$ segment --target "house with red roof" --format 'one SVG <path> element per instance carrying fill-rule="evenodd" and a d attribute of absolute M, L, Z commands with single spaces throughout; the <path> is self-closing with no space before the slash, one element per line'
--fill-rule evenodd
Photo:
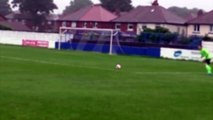
<path fill-rule="evenodd" d="M 25 25 L 32 29 L 33 27 L 32 28 L 33 25 L 32 20 L 32 16 L 26 13 L 22 13 L 18 11 L 15 11 L 5 16 L 6 17 L 8 22 L 13 23 L 19 23 L 23 25 Z"/>
<path fill-rule="evenodd" d="M 13 23 L 19 23 L 23 25 L 27 26 L 33 30 L 34 29 L 35 31 L 35 27 L 33 25 L 33 18 L 30 14 L 26 13 L 22 13 L 18 11 L 16 11 L 11 13 L 6 16 L 8 22 Z M 51 15 L 46 15 L 46 20 L 42 22 L 41 26 L 39 26 L 39 31 L 46 32 L 57 32 L 58 27 L 57 25 L 57 21 L 59 17 L 59 15 L 53 14 L 49 14 Z"/>
<path fill-rule="evenodd" d="M 213 37 L 213 10 L 207 13 L 204 13 L 204 14 L 197 17 L 193 19 L 188 21 L 187 24 L 187 35 L 189 36 L 194 35 L 203 36 L 208 35 L 209 37 Z"/>
<path fill-rule="evenodd" d="M 40 29 L 44 32 L 58 32 L 58 26 L 59 28 L 58 24 L 58 20 L 60 16 L 61 15 L 53 14 L 48 14 L 50 15 L 46 15 L 46 20 L 42 22 L 42 26 L 41 24 Z"/>
<path fill-rule="evenodd" d="M 88 6 L 77 11 L 73 13 L 67 14 L 59 18 L 59 22 L 60 26 L 69 27 L 73 27 L 90 28 L 114 28 L 114 24 L 111 21 L 116 18 L 118 17 L 104 8 L 99 4 L 95 4 L 95 5 Z"/>
<path fill-rule="evenodd" d="M 25 25 L 22 24 L 18 22 L 11 22 L 5 21 L 1 21 L 0 24 L 2 26 L 4 26 L 11 29 L 11 30 L 18 31 L 31 31 L 31 29 Z"/>
<path fill-rule="evenodd" d="M 2 15 L 0 15 L 0 21 L 5 21 L 7 19 Z"/>
<path fill-rule="evenodd" d="M 2 28 L 11 30 L 22 31 L 30 31 L 30 28 L 25 25 L 22 24 L 18 22 L 11 22 L 7 21 L 7 18 L 1 15 L 0 16 L 0 27 L 1 25 L 0 29 L 2 26 Z"/>
<path fill-rule="evenodd" d="M 144 28 L 149 28 L 154 29 L 159 26 L 169 29 L 172 32 L 176 32 L 180 34 L 186 34 L 186 29 L 185 22 L 187 21 L 164 8 L 158 5 L 158 3 L 154 3 L 150 6 L 139 6 L 128 13 L 113 20 L 113 21 L 115 24 L 115 29 L 118 29 L 125 32 L 133 32 L 139 34 L 143 31 Z"/>

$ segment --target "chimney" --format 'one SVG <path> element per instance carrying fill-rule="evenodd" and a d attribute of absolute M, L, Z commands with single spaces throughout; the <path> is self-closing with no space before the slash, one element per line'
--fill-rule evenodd
<path fill-rule="evenodd" d="M 152 4 L 152 6 L 159 6 L 158 0 L 155 0 Z"/>
<path fill-rule="evenodd" d="M 115 13 L 117 16 L 121 16 L 120 8 L 119 10 L 118 7 L 115 11 Z"/>
<path fill-rule="evenodd" d="M 203 10 L 200 10 L 197 12 L 197 16 L 200 16 L 204 14 Z"/>

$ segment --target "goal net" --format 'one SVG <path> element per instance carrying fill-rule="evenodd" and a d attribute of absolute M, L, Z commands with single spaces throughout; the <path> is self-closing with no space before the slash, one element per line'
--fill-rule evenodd
<path fill-rule="evenodd" d="M 120 44 L 119 43 L 119 38 L 118 36 L 120 31 L 112 29 L 107 29 L 89 28 L 80 28 L 64 27 L 60 27 L 59 37 L 60 36 L 56 46 L 59 50 L 62 49 L 82 50 L 85 51 L 92 51 L 106 53 L 112 54 L 116 54 L 117 52 L 122 53 L 122 49 Z"/>

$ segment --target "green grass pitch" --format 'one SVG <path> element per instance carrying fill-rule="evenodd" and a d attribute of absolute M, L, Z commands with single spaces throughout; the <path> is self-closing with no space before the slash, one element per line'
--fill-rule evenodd
<path fill-rule="evenodd" d="M 184 61 L 179 61 L 151 58 L 140 56 L 120 56 L 103 54 L 90 52 L 68 51 L 49 50 L 47 49 L 23 47 L 0 45 L 0 120 L 213 120 L 213 76 L 207 76 L 203 63 Z M 123 66 L 121 70 L 115 70 L 115 64 L 119 63 Z"/>

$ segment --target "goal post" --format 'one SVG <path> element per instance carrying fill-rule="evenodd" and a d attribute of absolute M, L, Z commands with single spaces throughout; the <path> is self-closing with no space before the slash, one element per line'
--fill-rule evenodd
<path fill-rule="evenodd" d="M 109 43 L 109 50 L 108 52 L 111 56 L 113 53 L 113 41 L 116 35 L 118 35 L 118 32 L 120 31 L 113 29 L 109 29 L 93 28 L 82 28 L 64 27 L 60 27 L 59 33 L 58 50 L 60 50 L 63 42 L 70 42 L 72 45 L 72 41 L 78 39 L 79 39 L 79 42 L 84 41 L 86 39 L 88 39 L 94 37 L 94 34 L 96 35 L 95 37 L 97 37 L 96 41 L 104 41 L 108 43 Z"/>

